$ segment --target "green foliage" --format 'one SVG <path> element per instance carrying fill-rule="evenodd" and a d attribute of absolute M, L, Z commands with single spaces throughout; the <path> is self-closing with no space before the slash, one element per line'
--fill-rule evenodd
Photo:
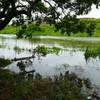
<path fill-rule="evenodd" d="M 36 0 L 35 4 L 34 1 L 35 0 L 26 0 L 28 1 L 22 0 L 22 2 L 17 2 L 19 0 L 14 0 L 14 1 L 12 0 L 11 2 L 8 0 L 1 0 L 0 3 L 1 14 L 2 15 L 0 19 L 5 19 L 6 16 L 3 14 L 7 13 L 8 17 L 8 21 L 2 21 L 0 29 L 1 31 L 15 16 L 18 20 L 20 15 L 21 24 L 23 24 L 25 22 L 26 18 L 26 16 L 28 16 L 33 19 L 31 22 L 35 21 L 38 26 L 39 26 L 41 22 L 45 21 L 51 25 L 51 24 L 55 24 L 57 20 L 62 19 L 61 17 L 63 14 L 69 16 L 69 12 L 70 14 L 74 13 L 76 15 L 84 14 L 88 14 L 89 11 L 91 11 L 91 7 L 94 3 L 98 9 L 100 1 L 98 0 L 94 1 L 96 0 L 87 1 L 79 0 L 69 1 L 71 0 L 52 0 L 52 2 L 49 0 L 43 0 L 45 1 L 40 0 Z M 19 6 L 24 2 L 26 2 L 26 5 L 24 6 Z M 73 29 L 74 32 L 76 32 L 76 29 L 74 29 L 75 27 Z M 18 6 L 21 9 L 17 9 Z M 66 14 L 64 13 L 66 9 L 66 12 L 67 10 Z M 23 17 L 23 14 L 27 15 Z M 9 15 L 12 14 L 13 16 Z M 69 31 L 71 30 L 67 31 L 68 32 L 71 32 Z M 58 10 L 61 9 L 61 11 Z M 68 33 L 69 36 L 70 33 Z M 35 18 L 34 16 L 35 14 Z M 63 30 L 62 31 L 63 33 Z"/>
<path fill-rule="evenodd" d="M 0 59 L 0 67 L 4 67 L 12 63 L 11 62 L 11 61 L 7 59 L 1 58 Z"/>
<path fill-rule="evenodd" d="M 89 34 L 85 32 L 81 33 L 82 32 L 79 32 L 76 34 L 71 33 L 71 36 L 78 37 L 89 37 Z"/>
<path fill-rule="evenodd" d="M 36 26 L 36 24 L 30 24 L 26 25 L 22 26 L 22 29 L 21 26 L 16 26 L 18 27 L 14 26 L 8 25 L 4 30 L 0 31 L 1 34 L 17 34 L 17 36 L 23 38 L 21 37 L 26 37 L 24 38 L 28 37 L 37 36 L 42 36 L 40 35 L 45 36 L 69 36 L 66 33 L 66 31 L 69 31 L 69 35 L 73 36 L 84 37 L 90 37 L 88 36 L 96 37 L 100 37 L 100 19 L 89 19 L 83 18 L 79 20 L 80 19 L 75 19 L 75 17 L 71 19 L 70 17 L 69 20 L 65 18 L 64 21 L 64 23 L 60 22 L 59 21 L 56 25 L 55 23 L 55 27 L 54 25 L 51 25 L 51 26 L 47 24 L 45 25 Z M 61 34 L 62 32 L 63 34 L 63 35 Z M 23 27 L 25 26 L 25 28 Z M 61 27 L 62 26 L 64 27 Z M 56 30 L 55 28 L 56 27 Z"/>
<path fill-rule="evenodd" d="M 97 56 L 100 57 L 100 47 L 96 47 L 94 48 L 90 49 L 92 48 L 87 48 L 84 55 L 85 55 L 86 60 L 87 59 L 91 57 L 96 58 Z"/>
<path fill-rule="evenodd" d="M 26 29 L 25 32 L 26 35 L 29 35 L 33 33 L 41 31 L 39 27 L 40 26 L 38 26 L 34 24 L 29 24 Z"/>
<path fill-rule="evenodd" d="M 34 84 L 30 82 L 27 86 L 26 82 L 19 82 L 21 83 L 17 84 L 16 88 L 12 95 L 13 100 L 26 100 L 24 99 L 28 97 L 26 96 L 30 94 L 31 96 L 32 92 L 32 88 L 34 87 Z"/>
<path fill-rule="evenodd" d="M 0 34 L 15 34 L 19 32 L 19 26 L 17 27 L 14 25 L 15 26 L 7 25 L 7 27 L 5 27 L 2 31 L 1 29 Z"/>
<path fill-rule="evenodd" d="M 77 77 L 77 75 L 73 73 L 69 73 L 68 71 L 64 74 L 60 73 L 60 75 L 56 76 L 54 76 L 54 79 L 47 77 L 44 80 L 40 74 L 36 74 L 33 80 L 29 80 L 29 81 L 25 79 L 24 80 L 19 77 L 22 75 L 18 74 L 5 73 L 0 73 L 0 87 L 1 85 L 0 90 L 1 94 L 0 95 L 0 99 L 7 100 L 7 99 L 12 100 L 36 100 L 40 99 L 47 100 L 78 100 L 87 100 L 87 94 L 83 95 L 85 94 L 81 92 L 82 88 L 83 85 L 89 83 L 87 82 L 91 82 L 87 79 L 85 79 L 83 80 Z M 25 74 L 24 78 L 26 76 Z M 5 95 L 7 96 L 2 96 Z M 42 78 L 39 78 L 40 77 Z"/>
<path fill-rule="evenodd" d="M 43 4 L 45 3 L 39 2 L 38 2 L 36 6 L 36 7 L 39 11 L 46 12 L 47 12 L 47 7 Z"/>
<path fill-rule="evenodd" d="M 38 46 L 34 49 L 33 50 L 33 52 L 36 53 L 40 54 L 44 56 L 45 56 L 50 53 L 56 53 L 58 56 L 58 53 L 62 50 L 64 50 L 58 47 L 54 47 L 50 48 L 51 47 L 45 47 L 44 45 L 42 46 Z M 16 45 L 13 49 L 17 52 L 15 53 L 19 53 L 18 54 L 22 52 L 22 51 L 26 51 L 31 52 L 32 50 L 32 49 L 26 49 L 28 48 L 24 49 L 26 48 L 21 48 L 17 46 Z"/>
<path fill-rule="evenodd" d="M 74 16 L 68 15 L 67 16 L 66 15 L 62 21 L 57 23 L 58 24 L 55 24 L 56 31 L 62 30 L 61 31 L 61 32 L 63 35 L 65 31 L 68 35 L 69 37 L 72 31 L 75 35 L 79 30 L 78 27 L 79 27 L 79 23 L 78 25 L 79 19 L 78 20 L 74 14 Z M 82 26 L 81 23 L 80 25 Z"/>
<path fill-rule="evenodd" d="M 35 24 L 32 24 L 28 25 L 25 31 L 25 35 L 28 36 L 28 35 L 35 36 L 48 36 L 46 35 L 53 36 L 61 36 L 61 33 L 59 32 L 55 32 L 55 29 L 53 25 L 51 26 L 47 24 L 46 25 L 42 25 L 38 26 Z"/>
<path fill-rule="evenodd" d="M 0 48 L 5 48 L 7 46 L 5 45 L 0 45 Z"/>
<path fill-rule="evenodd" d="M 22 38 L 24 34 L 24 30 L 21 29 L 17 34 L 16 33 L 17 38 Z"/>
<path fill-rule="evenodd" d="M 13 49 L 17 52 L 20 53 L 22 49 L 17 46 L 16 45 Z"/>
<path fill-rule="evenodd" d="M 85 31 L 86 27 L 86 23 L 81 21 L 81 19 L 78 23 L 78 25 L 76 27 L 79 29 L 76 31 L 83 33 Z"/>
<path fill-rule="evenodd" d="M 43 46 L 40 46 L 36 47 L 35 51 L 44 55 L 44 56 L 47 55 L 48 51 L 47 52 L 47 47 Z"/>
<path fill-rule="evenodd" d="M 94 19 L 94 20 L 96 24 L 93 35 L 95 37 L 100 37 L 100 19 Z"/>
<path fill-rule="evenodd" d="M 48 48 L 44 46 L 39 46 L 35 48 L 34 51 L 35 53 L 39 53 L 43 55 L 44 56 L 50 53 L 56 53 L 58 56 L 58 54 L 62 49 L 58 47 L 54 47 L 50 48 L 48 46 Z"/>
<path fill-rule="evenodd" d="M 88 24 L 90 25 L 87 25 L 87 27 L 86 32 L 90 35 L 88 36 L 92 36 L 93 33 L 96 25 L 96 23 L 92 21 Z"/>
<path fill-rule="evenodd" d="M 69 37 L 71 34 L 71 33 L 75 34 L 79 33 L 79 32 L 84 34 L 85 32 L 89 34 L 89 36 L 92 36 L 93 33 L 96 25 L 96 22 L 91 19 L 80 19 L 80 20 L 76 18 L 75 14 L 74 16 L 69 16 L 71 15 L 67 16 L 69 15 L 65 16 L 63 20 L 62 21 L 57 23 L 58 24 L 55 24 L 56 31 L 62 30 L 61 31 L 61 32 L 63 35 L 65 31 L 68 35 Z"/>
<path fill-rule="evenodd" d="M 18 33 L 16 33 L 17 38 L 22 38 L 24 36 L 25 30 L 27 27 L 24 23 L 22 26 L 22 30 L 21 28 Z"/>

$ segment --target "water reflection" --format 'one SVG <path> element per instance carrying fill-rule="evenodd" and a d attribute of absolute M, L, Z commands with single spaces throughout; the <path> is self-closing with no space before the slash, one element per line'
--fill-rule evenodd
<path fill-rule="evenodd" d="M 22 48 L 29 49 L 33 49 L 37 47 L 39 45 L 44 45 L 48 47 L 52 47 L 55 46 L 60 47 L 64 49 L 69 49 L 62 52 L 58 52 L 60 53 L 58 55 L 54 54 L 47 54 L 45 57 L 41 56 L 40 55 L 40 59 L 37 55 L 35 59 L 29 59 L 31 60 L 27 62 L 33 62 L 31 63 L 25 63 L 26 62 L 28 61 L 24 60 L 23 59 L 24 63 L 27 65 L 28 64 L 29 66 L 26 66 L 20 67 L 19 64 L 23 63 L 18 61 L 16 62 L 14 62 L 10 65 L 5 68 L 8 69 L 9 69 L 17 73 L 33 71 L 33 69 L 36 73 L 40 73 L 43 76 L 52 76 L 56 74 L 65 73 L 67 70 L 71 72 L 75 72 L 79 77 L 84 78 L 82 77 L 90 78 L 93 84 L 98 85 L 100 88 L 100 61 L 99 57 L 93 58 L 91 58 L 91 57 L 87 60 L 84 55 L 85 52 L 83 51 L 79 51 L 79 49 L 87 47 L 88 43 L 86 44 L 81 43 L 83 44 L 77 43 L 76 46 L 74 42 L 72 42 L 72 43 L 68 41 L 58 40 L 52 40 L 52 41 L 48 39 L 44 40 L 40 38 L 41 39 L 37 39 L 33 38 L 35 39 L 24 40 L 26 39 L 21 39 L 17 40 L 17 46 L 22 49 Z M 11 59 L 15 58 L 15 52 L 14 48 L 16 44 L 16 40 L 15 39 L 11 39 L 6 37 L 7 38 L 0 38 L 0 45 L 5 45 L 6 43 L 6 47 L 4 48 L 0 48 L 0 57 L 3 57 Z M 16 54 L 16 58 L 32 56 L 32 53 L 28 51 L 24 50 L 25 51 L 18 53 L 20 54 Z M 99 40 L 98 38 L 97 41 Z M 74 51 L 73 49 L 74 47 Z"/>

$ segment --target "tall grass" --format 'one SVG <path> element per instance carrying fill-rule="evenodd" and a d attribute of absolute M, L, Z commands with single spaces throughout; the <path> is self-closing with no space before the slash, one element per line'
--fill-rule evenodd
<path fill-rule="evenodd" d="M 100 47 L 97 47 L 93 48 L 87 48 L 84 55 L 85 55 L 86 60 L 87 59 L 91 57 L 93 58 L 100 57 Z"/>

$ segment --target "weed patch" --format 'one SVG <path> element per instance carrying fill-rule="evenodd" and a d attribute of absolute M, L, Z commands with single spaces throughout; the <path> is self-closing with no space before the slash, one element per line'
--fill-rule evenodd
<path fill-rule="evenodd" d="M 86 84 L 88 83 L 87 78 L 85 81 L 77 77 L 78 76 L 74 73 L 69 73 L 67 70 L 65 74 L 60 73 L 60 75 L 56 76 L 53 77 L 55 78 L 47 77 L 43 79 L 41 75 L 37 73 L 33 78 L 34 79 L 27 81 L 25 78 L 24 80 L 20 78 L 20 74 L 2 73 L 0 73 L 0 99 L 3 100 L 40 100 L 38 99 L 45 100 L 87 100 L 87 96 L 89 95 L 83 95 L 85 94 L 81 92 L 82 90 L 83 84 Z M 24 78 L 26 76 L 25 74 Z M 93 96 L 91 95 L 90 95 L 91 97 Z M 85 86 L 87 85 L 83 85 Z M 86 88 L 88 88 L 87 86 Z M 5 95 L 7 96 L 4 96 Z"/>
<path fill-rule="evenodd" d="M 87 48 L 84 55 L 85 55 L 86 60 L 87 59 L 91 57 L 96 58 L 97 56 L 100 57 L 100 47 L 96 47 L 94 48 Z"/>
<path fill-rule="evenodd" d="M 12 63 L 11 62 L 11 61 L 7 59 L 1 58 L 0 59 L 0 67 L 4 67 Z"/>

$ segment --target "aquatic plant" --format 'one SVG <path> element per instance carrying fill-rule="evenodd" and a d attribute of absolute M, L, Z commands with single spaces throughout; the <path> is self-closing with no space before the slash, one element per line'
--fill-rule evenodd
<path fill-rule="evenodd" d="M 26 48 L 25 50 L 25 48 L 21 48 L 17 46 L 16 45 L 13 49 L 18 53 L 20 53 L 24 51 L 27 51 L 31 53 L 33 52 L 35 55 L 36 53 L 39 54 L 43 56 L 46 56 L 47 54 L 54 53 L 58 54 L 61 50 L 64 50 L 58 47 L 54 47 L 50 48 L 51 47 L 45 47 L 43 44 L 42 46 L 38 46 L 34 49 L 33 50 L 31 49 Z"/>
<path fill-rule="evenodd" d="M 34 49 L 35 54 L 36 52 L 42 54 L 43 56 L 47 55 L 48 51 L 47 52 L 47 47 L 43 46 L 39 46 Z"/>
<path fill-rule="evenodd" d="M 3 58 L 0 58 L 0 67 L 4 67 L 12 63 L 11 62 L 11 61 L 7 59 Z"/>
<path fill-rule="evenodd" d="M 85 58 L 86 60 L 91 57 L 96 58 L 97 56 L 100 57 L 100 47 L 96 47 L 94 48 L 87 48 L 84 55 L 85 55 Z"/>
<path fill-rule="evenodd" d="M 30 49 L 21 48 L 18 46 L 16 46 L 13 48 L 18 54 L 24 51 L 30 51 Z"/>
<path fill-rule="evenodd" d="M 47 54 L 54 53 L 58 54 L 62 49 L 58 47 L 51 47 L 53 48 L 42 46 L 37 46 L 34 50 L 33 52 L 36 53 L 43 55 L 41 56 L 46 56 Z"/>
<path fill-rule="evenodd" d="M 52 47 L 52 48 L 51 52 L 55 52 L 57 55 L 62 49 L 58 47 L 53 46 L 55 47 Z"/>
<path fill-rule="evenodd" d="M 17 63 L 17 67 L 19 67 L 20 71 L 27 73 L 25 69 L 27 67 L 32 66 L 32 61 L 29 59 L 24 61 L 20 61 Z"/>
<path fill-rule="evenodd" d="M 5 48 L 7 46 L 5 45 L 0 45 L 0 48 Z"/>
<path fill-rule="evenodd" d="M 21 52 L 21 48 L 20 48 L 17 46 L 16 45 L 13 49 L 17 52 L 20 53 Z"/>

